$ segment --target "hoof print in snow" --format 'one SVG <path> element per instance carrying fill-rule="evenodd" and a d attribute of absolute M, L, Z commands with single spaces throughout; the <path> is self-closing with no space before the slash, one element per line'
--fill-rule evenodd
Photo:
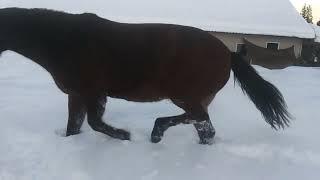
<path fill-rule="evenodd" d="M 61 137 L 67 137 L 66 130 L 67 129 L 57 129 L 53 132 L 55 132 L 55 134 Z"/>
<path fill-rule="evenodd" d="M 79 134 L 81 133 L 81 131 L 71 132 L 70 130 L 68 133 L 66 129 L 57 129 L 56 131 L 55 129 L 55 134 L 62 137 L 66 137 Z"/>

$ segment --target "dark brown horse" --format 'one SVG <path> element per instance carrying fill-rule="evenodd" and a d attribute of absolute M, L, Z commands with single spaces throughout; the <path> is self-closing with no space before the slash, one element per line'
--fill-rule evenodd
<path fill-rule="evenodd" d="M 168 98 L 176 105 L 184 110 L 184 114 L 172 117 L 157 118 L 151 136 L 151 142 L 159 142 L 164 133 L 169 127 L 181 124 L 193 124 L 199 135 L 201 143 L 212 143 L 215 131 L 210 121 L 207 108 L 219 90 L 225 85 L 229 78 L 232 69 L 236 79 L 243 89 L 261 112 L 267 122 L 275 129 L 282 128 L 288 124 L 290 118 L 282 95 L 273 85 L 262 79 L 252 67 L 246 63 L 241 55 L 230 52 L 226 46 L 216 38 L 206 32 L 196 28 L 169 24 L 129 24 L 113 22 L 88 13 L 82 14 L 71 14 L 42 9 L 0 8 L 0 53 L 6 50 L 11 50 L 23 55 L 40 65 L 50 73 L 58 87 L 65 93 L 69 95 L 69 115 L 66 136 L 78 134 L 86 114 L 90 126 L 95 130 L 115 138 L 126 140 L 130 139 L 130 135 L 127 131 L 115 128 L 103 122 L 102 117 L 105 111 L 106 97 L 122 98 L 130 101 L 153 102 Z"/>

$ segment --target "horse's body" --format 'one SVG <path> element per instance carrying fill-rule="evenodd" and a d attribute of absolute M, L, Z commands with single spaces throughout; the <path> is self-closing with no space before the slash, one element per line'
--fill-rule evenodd
<path fill-rule="evenodd" d="M 69 117 L 67 131 L 67 135 L 78 134 L 86 113 L 88 116 L 88 122 L 93 129 L 116 138 L 129 139 L 129 133 L 123 130 L 116 129 L 102 122 L 101 118 L 104 112 L 106 100 L 106 96 L 125 99 L 132 101 L 148 102 L 169 99 L 175 104 L 187 112 L 179 116 L 163 118 L 158 118 L 152 133 L 152 142 L 159 142 L 164 131 L 171 126 L 181 123 L 194 124 L 198 132 L 202 143 L 210 143 L 214 135 L 214 130 L 207 113 L 207 108 L 217 92 L 223 87 L 229 78 L 231 68 L 235 71 L 235 75 L 239 80 L 243 88 L 261 111 L 269 124 L 273 127 L 282 127 L 287 124 L 288 116 L 282 96 L 273 86 L 262 79 L 250 66 L 245 63 L 240 55 L 232 54 L 223 43 L 206 32 L 196 28 L 177 25 L 163 24 L 127 24 L 113 22 L 88 13 L 78 15 L 41 9 L 29 9 L 8 8 L 0 10 L 0 51 L 11 50 L 23 55 L 39 64 L 51 74 L 57 85 L 61 90 L 69 95 Z M 272 99 L 260 97 L 265 94 L 277 96 Z"/>

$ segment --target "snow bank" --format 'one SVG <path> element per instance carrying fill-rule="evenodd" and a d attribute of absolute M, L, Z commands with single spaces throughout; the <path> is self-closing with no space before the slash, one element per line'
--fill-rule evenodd
<path fill-rule="evenodd" d="M 0 6 L 5 7 L 13 6 L 22 7 L 27 7 L 31 8 L 36 7 L 63 10 L 69 12 L 78 13 L 85 12 L 94 12 L 105 18 L 122 22 L 141 23 L 150 22 L 169 23 L 193 26 L 209 31 L 252 34 L 258 34 L 307 38 L 314 38 L 315 36 L 312 30 L 288 0 L 243 0 L 239 1 L 229 0 L 204 0 L 200 1 L 190 0 L 163 0 L 159 1 L 149 0 L 136 0 L 132 1 L 128 0 L 107 1 L 99 0 L 56 0 L 52 1 L 46 0 L 1 0 Z"/>
<path fill-rule="evenodd" d="M 128 129 L 133 135 L 133 141 L 124 141 L 116 140 L 95 132 L 85 123 L 81 135 L 69 137 L 60 137 L 67 122 L 67 97 L 57 89 L 50 75 L 37 65 L 19 55 L 6 51 L 0 59 L 0 158 L 0 180 L 55 180 L 59 179 L 92 180 L 100 179 L 119 180 L 125 179 L 136 180 L 175 180 L 179 179 L 188 180 L 200 179 L 207 180 L 217 179 L 222 180 L 236 179 L 241 180 L 254 180 L 258 179 L 275 180 L 283 179 L 298 180 L 304 179 L 317 180 L 320 174 L 320 145 L 319 141 L 320 113 L 319 109 L 320 95 L 320 68 L 303 68 L 293 67 L 282 70 L 273 71 L 261 68 L 255 67 L 265 78 L 275 84 L 283 93 L 291 111 L 295 118 L 290 127 L 284 131 L 275 132 L 263 120 L 261 116 L 252 103 L 243 94 L 238 86 L 234 87 L 232 78 L 220 92 L 209 109 L 210 116 L 217 131 L 215 145 L 207 146 L 197 144 L 198 139 L 192 126 L 179 126 L 169 129 L 164 138 L 159 144 L 150 144 L 149 139 L 155 118 L 162 116 L 175 115 L 182 111 L 167 101 L 156 103 L 134 103 L 115 99 L 111 99 L 107 105 L 107 112 L 104 118 L 107 122 L 117 127 Z"/>

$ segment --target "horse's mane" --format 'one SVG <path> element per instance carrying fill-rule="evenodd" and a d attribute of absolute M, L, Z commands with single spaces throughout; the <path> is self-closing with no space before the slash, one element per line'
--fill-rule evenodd
<path fill-rule="evenodd" d="M 0 12 L 6 13 L 7 12 L 19 14 L 21 13 L 31 15 L 38 15 L 42 14 L 51 15 L 69 15 L 72 13 L 68 13 L 63 11 L 49 9 L 43 8 L 31 8 L 29 9 L 25 8 L 11 7 L 7 7 L 9 8 L 4 8 L 0 9 Z"/>
<path fill-rule="evenodd" d="M 100 17 L 95 14 L 89 13 L 83 13 L 79 14 L 67 13 L 67 12 L 48 9 L 42 8 L 34 8 L 30 9 L 22 8 L 12 7 L 10 8 L 6 8 L 0 9 L 0 24 L 7 25 L 14 24 L 18 24 L 22 25 L 15 28 L 27 28 L 28 26 L 39 27 L 54 27 L 61 26 L 59 27 L 65 26 L 67 27 L 73 23 L 83 24 L 84 29 L 89 22 L 96 22 L 91 24 L 92 27 L 98 24 L 103 24 L 109 21 L 108 20 Z M 35 29 L 32 31 L 35 31 L 36 27 Z"/>
<path fill-rule="evenodd" d="M 94 18 L 104 19 L 96 15 L 96 14 L 84 12 L 85 13 L 75 14 L 62 11 L 54 10 L 43 8 L 33 8 L 29 9 L 25 8 L 9 7 L 11 8 L 6 8 L 0 9 L 0 18 L 7 15 L 13 17 L 17 17 L 19 18 L 24 17 L 21 19 L 27 20 L 28 18 L 33 20 L 34 21 L 42 20 L 47 21 L 47 20 L 52 19 L 62 18 L 62 19 L 70 17 L 76 18 L 80 17 L 83 19 L 95 17 Z"/>

